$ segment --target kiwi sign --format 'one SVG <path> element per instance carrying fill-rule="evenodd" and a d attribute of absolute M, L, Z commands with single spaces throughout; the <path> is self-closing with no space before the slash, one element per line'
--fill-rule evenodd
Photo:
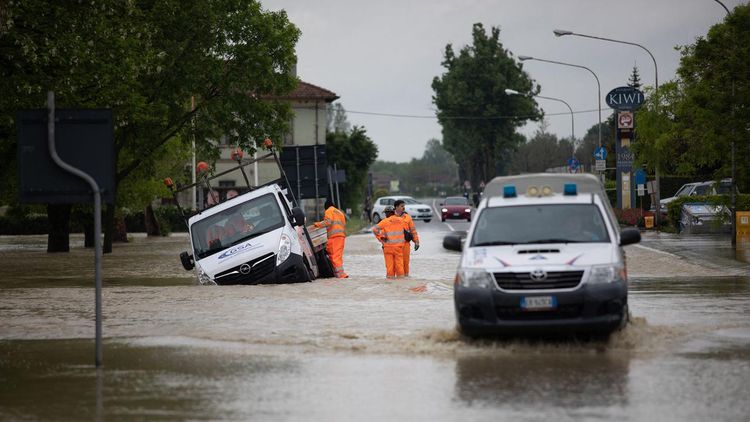
<path fill-rule="evenodd" d="M 610 91 L 606 96 L 606 102 L 610 108 L 620 111 L 633 111 L 638 109 L 644 101 L 645 97 L 642 91 L 632 87 L 626 86 L 618 87 Z"/>

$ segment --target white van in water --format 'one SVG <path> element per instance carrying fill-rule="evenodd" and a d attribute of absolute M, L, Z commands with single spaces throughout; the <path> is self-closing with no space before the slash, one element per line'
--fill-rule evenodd
<path fill-rule="evenodd" d="M 325 228 L 304 227 L 305 217 L 303 211 L 292 204 L 278 183 L 272 182 L 208 208 L 187 219 L 192 252 L 184 252 L 179 256 L 186 271 L 194 268 L 199 283 L 220 285 L 307 282 L 319 277 L 331 276 L 332 272 L 325 248 L 327 237 Z M 170 180 L 165 182 L 176 195 L 177 190 L 172 188 Z M 178 191 L 187 190 L 193 185 L 184 187 Z M 263 160 L 267 155 L 255 160 Z M 251 164 L 254 160 L 240 166 Z M 276 157 L 273 151 L 269 155 Z"/>
<path fill-rule="evenodd" d="M 620 230 L 601 183 L 595 176 L 584 174 L 534 174 L 495 178 L 485 187 L 485 198 L 481 201 L 463 245 L 460 240 L 443 242 L 446 247 L 463 251 L 455 278 L 454 301 L 458 325 L 462 333 L 471 336 L 487 334 L 530 334 L 538 332 L 597 332 L 608 333 L 624 325 L 628 320 L 626 259 L 622 246 L 641 241 L 637 228 Z"/>

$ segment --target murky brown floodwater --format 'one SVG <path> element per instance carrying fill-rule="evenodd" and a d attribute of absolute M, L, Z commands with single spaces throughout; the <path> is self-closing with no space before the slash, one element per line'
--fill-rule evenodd
<path fill-rule="evenodd" d="M 0 419 L 156 419 L 325 420 L 540 420 L 746 420 L 750 410 L 747 391 L 750 384 L 750 281 L 741 265 L 721 277 L 689 276 L 654 277 L 654 268 L 638 268 L 639 262 L 648 262 L 643 249 L 629 251 L 632 324 L 607 340 L 465 340 L 455 332 L 451 284 L 459 255 L 443 250 L 440 242 L 446 225 L 418 223 L 424 246 L 412 255 L 412 278 L 406 281 L 386 281 L 378 244 L 369 236 L 348 237 L 344 263 L 351 278 L 345 281 L 321 280 L 300 285 L 201 287 L 181 268 L 177 254 L 188 247 L 186 236 L 152 239 L 136 236 L 132 243 L 120 245 L 104 260 L 104 369 L 93 369 L 93 252 L 80 247 L 82 240 L 76 237 L 71 254 L 46 254 L 44 237 L 0 237 L 0 259 L 6 275 L 0 282 Z M 657 259 L 683 265 L 680 260 L 663 253 Z"/>

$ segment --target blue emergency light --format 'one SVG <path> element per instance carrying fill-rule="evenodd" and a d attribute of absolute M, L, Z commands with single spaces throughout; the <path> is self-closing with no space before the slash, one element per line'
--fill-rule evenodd
<path fill-rule="evenodd" d="M 506 198 L 510 198 L 517 197 L 516 188 L 514 185 L 505 185 L 503 189 L 503 197 Z"/>
<path fill-rule="evenodd" d="M 577 185 L 575 184 L 564 184 L 564 195 L 577 195 Z"/>

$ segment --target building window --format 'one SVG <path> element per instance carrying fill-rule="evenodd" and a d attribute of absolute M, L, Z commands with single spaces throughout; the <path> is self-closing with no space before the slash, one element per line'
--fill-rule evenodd
<path fill-rule="evenodd" d="M 292 117 L 289 122 L 289 132 L 283 135 L 283 145 L 287 146 L 292 145 L 294 145 L 294 139 L 293 135 L 294 131 L 294 120 Z"/>

